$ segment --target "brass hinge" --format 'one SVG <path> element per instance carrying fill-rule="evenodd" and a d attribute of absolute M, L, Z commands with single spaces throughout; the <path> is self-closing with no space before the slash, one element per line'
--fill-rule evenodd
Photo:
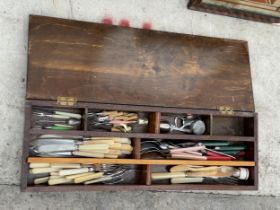
<path fill-rule="evenodd" d="M 218 108 L 221 113 L 221 114 L 226 115 L 233 115 L 234 113 L 233 108 L 229 106 L 219 106 L 219 108 Z"/>
<path fill-rule="evenodd" d="M 68 106 L 72 106 L 76 104 L 77 102 L 77 98 L 75 97 L 70 97 L 58 96 L 57 99 L 57 104 L 59 105 Z"/>

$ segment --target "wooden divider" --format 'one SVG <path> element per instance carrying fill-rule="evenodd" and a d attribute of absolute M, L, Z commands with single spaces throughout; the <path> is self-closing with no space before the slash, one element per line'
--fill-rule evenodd
<path fill-rule="evenodd" d="M 132 157 L 134 159 L 141 159 L 141 139 L 139 138 L 132 138 L 132 144 L 133 148 Z"/>
<path fill-rule="evenodd" d="M 255 162 L 253 161 L 209 161 L 187 160 L 175 160 L 167 159 L 161 160 L 153 159 L 155 160 L 143 159 L 109 159 L 87 158 L 53 158 L 33 157 L 29 157 L 28 160 L 29 163 L 35 162 L 48 163 L 74 163 L 95 164 L 126 164 L 145 165 L 149 164 L 154 165 L 152 164 L 159 165 L 178 165 L 182 164 L 195 165 L 214 165 L 221 166 L 219 165 L 230 166 L 246 166 L 250 167 L 255 166 Z"/>
<path fill-rule="evenodd" d="M 160 122 L 160 112 L 153 112 L 149 114 L 149 127 L 148 129 L 149 133 L 159 134 L 160 132 L 160 126 L 159 128 Z"/>

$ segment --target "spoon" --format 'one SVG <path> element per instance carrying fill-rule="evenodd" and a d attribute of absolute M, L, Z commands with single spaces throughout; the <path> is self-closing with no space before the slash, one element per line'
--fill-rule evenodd
<path fill-rule="evenodd" d="M 79 120 L 74 119 L 71 119 L 67 120 L 39 120 L 36 122 L 41 123 L 66 123 L 64 124 L 75 126 L 73 125 L 78 125 L 82 122 Z"/>
<path fill-rule="evenodd" d="M 197 135 L 200 135 L 204 133 L 206 128 L 205 129 L 205 124 L 204 122 L 200 120 L 195 120 L 197 121 L 191 121 L 184 124 L 180 127 L 178 127 L 172 124 L 167 121 L 162 121 L 160 124 L 160 130 L 163 132 L 167 132 L 178 131 L 186 133 L 193 133 Z"/>

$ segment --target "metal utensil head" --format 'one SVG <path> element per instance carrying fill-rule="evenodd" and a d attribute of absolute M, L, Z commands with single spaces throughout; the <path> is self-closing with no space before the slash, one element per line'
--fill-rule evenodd
<path fill-rule="evenodd" d="M 67 145 L 66 143 L 65 145 L 61 144 L 46 144 L 44 145 L 37 145 L 33 146 L 30 148 L 33 152 L 37 154 L 44 153 L 63 152 L 72 151 L 77 150 L 77 146 L 73 144 Z"/>
<path fill-rule="evenodd" d="M 203 121 L 199 120 L 195 121 L 192 125 L 192 132 L 197 135 L 200 135 L 204 133 L 206 129 L 205 123 Z"/>
<path fill-rule="evenodd" d="M 75 144 L 75 145 L 80 143 L 82 142 L 78 140 L 68 139 L 58 139 L 52 138 L 54 139 L 43 138 L 39 138 L 41 139 L 37 139 L 33 141 L 32 141 L 30 145 L 55 145 L 53 144 L 58 145 L 71 145 Z"/>

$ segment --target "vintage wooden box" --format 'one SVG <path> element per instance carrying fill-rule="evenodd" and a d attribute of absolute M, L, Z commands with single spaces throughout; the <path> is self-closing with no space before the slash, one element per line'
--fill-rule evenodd
<path fill-rule="evenodd" d="M 188 4 L 188 8 L 194 10 L 198 11 L 211 13 L 233 17 L 249 20 L 267 23 L 276 24 L 280 24 L 280 12 L 279 8 L 280 2 L 279 0 L 265 1 L 267 0 L 190 0 Z"/>
<path fill-rule="evenodd" d="M 164 32 L 119 27 L 92 23 L 37 16 L 30 16 L 28 54 L 28 74 L 25 116 L 25 124 L 23 148 L 21 190 L 26 191 L 63 191 L 86 190 L 236 190 L 256 190 L 258 186 L 258 148 L 257 141 L 258 135 L 257 117 L 254 106 L 247 42 Z M 29 144 L 32 138 L 41 134 L 55 134 L 70 135 L 127 137 L 131 138 L 134 149 L 130 159 L 66 158 L 53 158 L 31 157 L 29 153 Z M 28 182 L 28 164 L 33 162 L 86 163 L 129 164 L 135 167 L 135 173 L 130 175 L 130 182 L 116 185 L 60 185 L 56 186 L 38 185 L 33 185 Z M 248 147 L 245 160 L 239 161 L 213 161 L 154 159 L 141 159 L 140 151 L 142 139 L 164 139 L 202 141 L 212 141 L 227 140 L 231 142 L 244 142 Z M 151 181 L 151 172 L 163 169 L 167 166 L 185 164 L 212 166 L 210 165 L 243 166 L 250 170 L 250 177 L 245 185 L 231 185 L 179 184 L 159 183 Z M 149 121 L 148 128 L 129 133 L 109 132 L 88 129 L 86 116 L 90 110 L 119 110 L 141 112 L 148 116 Z M 54 107 L 64 110 L 73 110 L 84 115 L 81 130 L 57 131 L 40 129 L 32 127 L 32 111 L 36 107 Z M 169 133 L 161 133 L 159 128 L 160 118 L 167 118 L 171 114 L 186 114 L 188 113 L 202 115 L 207 124 L 206 134 L 200 135 Z"/>

